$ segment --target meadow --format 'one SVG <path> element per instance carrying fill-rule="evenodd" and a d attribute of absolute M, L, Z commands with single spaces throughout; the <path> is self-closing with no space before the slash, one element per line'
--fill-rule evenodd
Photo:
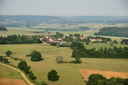
<path fill-rule="evenodd" d="M 0 64 L 0 78 L 10 78 L 23 79 L 23 78 L 20 73 L 14 70 L 4 66 Z"/>
<path fill-rule="evenodd" d="M 128 72 L 128 59 L 114 59 L 92 58 L 82 58 L 82 63 L 80 64 L 67 63 L 57 64 L 55 61 L 56 56 L 63 56 L 64 60 L 65 61 L 69 62 L 74 60 L 74 58 L 71 58 L 72 51 L 70 48 L 66 47 L 61 47 L 57 48 L 56 46 L 51 46 L 47 44 L 13 44 L 9 45 L 0 45 L 0 51 L 0 55 L 5 55 L 5 53 L 8 49 L 9 50 L 13 52 L 13 57 L 19 58 L 24 60 L 27 61 L 28 65 L 31 66 L 31 69 L 35 75 L 36 77 L 37 75 L 37 81 L 47 81 L 45 82 L 49 85 L 85 85 L 84 80 L 83 80 L 81 75 L 79 71 L 81 69 L 97 69 L 101 70 L 102 69 L 108 71 L 109 71 Z M 26 55 L 31 53 L 33 50 L 37 50 L 37 51 L 41 52 L 42 55 L 44 59 L 43 61 L 36 62 L 32 62 L 30 61 L 30 57 L 26 57 Z M 60 80 L 55 82 L 51 82 L 47 80 L 47 75 L 50 70 L 52 70 L 53 69 L 57 71 L 59 76 L 60 76 Z M 19 61 L 16 61 L 8 57 L 7 57 L 11 63 L 9 64 L 12 64 L 16 66 L 18 65 Z M 89 47 L 85 46 L 86 48 L 90 48 L 96 45 L 98 43 L 92 43 L 88 46 Z M 100 46 L 106 45 L 101 43 L 100 42 L 99 46 L 95 47 L 97 48 Z"/>

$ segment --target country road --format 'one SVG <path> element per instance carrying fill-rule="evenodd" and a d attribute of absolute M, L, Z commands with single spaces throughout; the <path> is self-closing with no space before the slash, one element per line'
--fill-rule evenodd
<path fill-rule="evenodd" d="M 2 63 L 0 63 L 2 65 L 8 67 L 17 71 L 20 72 L 20 73 L 23 77 L 26 82 L 30 85 L 34 85 L 34 84 L 30 82 L 23 72 L 20 70 L 10 66 Z"/>

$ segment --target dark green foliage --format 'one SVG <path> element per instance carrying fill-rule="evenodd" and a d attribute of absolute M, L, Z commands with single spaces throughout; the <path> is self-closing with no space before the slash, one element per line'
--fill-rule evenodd
<path fill-rule="evenodd" d="M 21 61 L 18 63 L 18 67 L 19 69 L 24 71 L 24 70 L 27 66 L 27 62 L 25 61 Z"/>
<path fill-rule="evenodd" d="M 0 26 L 0 31 L 7 31 L 7 28 L 6 28 L 2 26 Z"/>
<path fill-rule="evenodd" d="M 128 83 L 127 79 L 118 78 L 117 76 L 117 78 L 111 77 L 110 79 L 106 79 L 105 77 L 100 74 L 91 74 L 89 77 L 87 82 L 86 85 L 127 85 Z"/>
<path fill-rule="evenodd" d="M 128 78 L 126 79 L 124 79 L 124 85 L 128 85 Z"/>
<path fill-rule="evenodd" d="M 31 73 L 30 72 L 30 66 L 27 66 L 24 68 L 24 72 L 27 74 Z"/>
<path fill-rule="evenodd" d="M 5 37 L 0 36 L 0 44 L 21 44 L 34 43 L 43 43 L 38 39 L 42 37 L 42 36 L 37 35 L 33 36 L 35 35 L 30 36 L 26 35 L 7 35 L 9 36 Z"/>
<path fill-rule="evenodd" d="M 9 63 L 8 59 L 6 58 L 4 58 L 3 61 L 5 64 Z"/>
<path fill-rule="evenodd" d="M 114 45 L 115 44 L 118 44 L 117 40 L 113 40 Z"/>
<path fill-rule="evenodd" d="M 123 47 L 125 48 L 120 47 L 118 48 L 115 46 L 112 47 L 114 48 L 105 48 L 107 47 L 104 48 L 102 47 L 97 50 L 95 48 L 83 50 L 73 50 L 72 55 L 72 57 L 76 58 L 74 57 L 78 55 L 79 55 L 80 58 L 88 57 L 91 58 L 121 58 L 128 59 L 128 47 Z"/>
<path fill-rule="evenodd" d="M 125 44 L 128 45 L 128 39 L 123 39 L 121 42 L 121 44 Z"/>
<path fill-rule="evenodd" d="M 31 61 L 38 61 L 42 60 L 42 56 L 41 53 L 35 50 L 30 54 L 31 56 Z"/>
<path fill-rule="evenodd" d="M 12 53 L 9 49 L 7 52 L 6 50 L 6 56 L 10 57 Z"/>
<path fill-rule="evenodd" d="M 80 37 L 80 34 L 74 34 L 74 37 Z"/>
<path fill-rule="evenodd" d="M 128 27 L 106 27 L 101 29 L 100 29 L 98 33 L 94 33 L 94 35 L 98 35 L 109 36 L 115 36 L 124 37 L 128 37 Z"/>
<path fill-rule="evenodd" d="M 66 36 L 64 40 L 64 41 L 69 42 L 70 42 L 74 41 L 73 37 L 69 36 L 70 37 Z"/>
<path fill-rule="evenodd" d="M 75 62 L 73 63 L 80 63 L 78 64 L 82 63 L 81 58 L 79 56 L 75 56 Z"/>
<path fill-rule="evenodd" d="M 107 79 L 106 78 L 100 74 L 91 74 L 89 77 L 87 82 L 86 85 L 103 85 L 103 84 L 104 83 L 99 81 L 103 81 Z M 99 83 L 103 83 L 101 84 L 97 84 Z"/>
<path fill-rule="evenodd" d="M 27 76 L 32 80 L 35 80 L 36 78 L 32 72 Z"/>
<path fill-rule="evenodd" d="M 3 56 L 0 56 L 0 61 L 3 61 Z"/>
<path fill-rule="evenodd" d="M 52 36 L 55 37 L 57 39 L 63 37 L 65 35 L 63 34 L 58 32 L 57 31 L 55 35 Z"/>
<path fill-rule="evenodd" d="M 75 50 L 73 49 L 78 49 L 85 50 L 85 49 L 84 45 L 79 42 L 72 42 L 71 47 L 71 49 Z"/>
<path fill-rule="evenodd" d="M 58 81 L 59 80 L 59 76 L 57 74 L 56 70 L 52 70 L 48 73 L 47 77 L 49 81 Z"/>

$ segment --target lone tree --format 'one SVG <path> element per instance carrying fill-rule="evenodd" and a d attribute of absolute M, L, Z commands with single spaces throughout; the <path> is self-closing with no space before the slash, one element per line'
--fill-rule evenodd
<path fill-rule="evenodd" d="M 58 81 L 59 80 L 59 76 L 57 74 L 56 70 L 51 70 L 48 74 L 47 76 L 49 81 Z"/>
<path fill-rule="evenodd" d="M 31 57 L 31 61 L 38 61 L 42 60 L 42 56 L 40 52 L 34 50 L 30 55 Z"/>
<path fill-rule="evenodd" d="M 6 56 L 10 57 L 12 53 L 9 49 L 7 52 L 6 50 Z"/>

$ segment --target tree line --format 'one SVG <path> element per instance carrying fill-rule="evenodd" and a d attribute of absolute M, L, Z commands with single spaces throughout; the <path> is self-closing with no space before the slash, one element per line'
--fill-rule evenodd
<path fill-rule="evenodd" d="M 0 26 L 0 31 L 7 31 L 7 28 L 6 28 L 2 26 Z"/>
<path fill-rule="evenodd" d="M 104 48 L 102 47 L 97 50 L 98 49 L 93 48 L 89 49 L 85 49 L 84 45 L 79 42 L 74 42 L 71 44 L 71 48 L 73 49 L 72 53 L 72 57 L 75 58 L 76 58 L 76 56 L 80 58 L 88 58 L 86 57 L 91 58 L 119 58 L 128 59 L 128 47 L 119 47 L 119 48 L 115 46 L 113 48 L 109 48 L 105 47 Z"/>
<path fill-rule="evenodd" d="M 109 79 L 108 79 L 100 74 L 91 74 L 88 78 L 88 82 L 87 80 L 86 85 L 128 85 L 128 79 L 119 78 L 119 77 L 116 78 L 112 77 Z"/>
<path fill-rule="evenodd" d="M 121 44 L 125 44 L 128 45 L 128 39 L 123 39 L 121 42 Z"/>
<path fill-rule="evenodd" d="M 124 37 L 128 37 L 128 32 L 127 34 L 128 30 L 128 27 L 105 27 L 101 29 L 100 28 L 99 32 L 94 33 L 94 35 L 98 35 L 109 36 L 113 36 Z"/>
<path fill-rule="evenodd" d="M 34 43 L 43 43 L 40 41 L 40 37 L 42 36 L 38 35 L 34 35 L 30 36 L 26 35 L 9 35 L 6 37 L 0 36 L 0 44 L 21 44 Z"/>

